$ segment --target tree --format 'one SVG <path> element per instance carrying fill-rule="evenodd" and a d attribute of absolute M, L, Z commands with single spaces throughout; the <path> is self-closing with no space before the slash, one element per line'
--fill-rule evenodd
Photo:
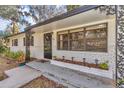
<path fill-rule="evenodd" d="M 46 20 L 53 17 L 64 13 L 71 10 L 76 8 L 80 6 L 78 5 L 66 5 L 68 6 L 62 5 L 28 5 L 16 6 L 10 5 L 12 6 L 0 6 L 0 16 L 4 19 L 11 21 L 11 25 L 10 23 L 7 27 L 7 31 L 9 28 L 9 31 L 11 27 L 12 31 L 12 34 L 18 33 L 19 31 L 19 26 L 23 26 L 26 27 L 39 22 Z"/>
<path fill-rule="evenodd" d="M 81 6 L 79 5 L 67 5 L 67 11 L 70 11 L 79 7 Z"/>
<path fill-rule="evenodd" d="M 50 5 L 30 5 L 28 6 L 20 6 L 19 9 L 19 15 L 22 16 L 22 23 L 27 23 L 28 25 L 32 25 L 27 21 L 29 20 L 25 20 L 24 17 L 30 18 L 28 17 L 33 18 L 31 19 L 35 22 L 33 23 L 37 23 L 48 19 L 61 14 L 66 12 L 66 7 L 64 6 Z"/>
<path fill-rule="evenodd" d="M 17 22 L 18 24 L 18 18 L 19 18 L 18 14 L 18 10 L 17 6 L 11 6 L 13 5 L 8 6 L 7 5 L 3 6 L 0 6 L 0 14 L 1 18 L 5 20 L 5 19 L 11 21 L 11 22 L 12 23 L 8 24 L 12 26 L 12 33 L 14 34 L 19 32 Z M 7 27 L 8 29 L 8 26 Z"/>

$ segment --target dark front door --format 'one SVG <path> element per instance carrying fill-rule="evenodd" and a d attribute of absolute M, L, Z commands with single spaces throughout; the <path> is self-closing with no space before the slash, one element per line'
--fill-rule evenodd
<path fill-rule="evenodd" d="M 47 33 L 45 34 L 44 35 L 44 58 L 51 59 L 52 59 L 52 34 L 51 33 Z"/>

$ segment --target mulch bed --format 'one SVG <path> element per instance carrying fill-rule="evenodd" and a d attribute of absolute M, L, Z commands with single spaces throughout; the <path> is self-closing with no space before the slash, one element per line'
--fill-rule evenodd
<path fill-rule="evenodd" d="M 64 86 L 53 81 L 48 79 L 49 78 L 47 78 L 43 76 L 39 77 L 35 79 L 23 86 L 20 88 L 66 88 Z"/>
<path fill-rule="evenodd" d="M 0 81 L 4 80 L 4 79 L 8 78 L 8 76 L 1 72 L 0 73 Z"/>
<path fill-rule="evenodd" d="M 64 59 L 56 58 L 58 59 L 53 59 L 55 60 L 66 63 L 74 64 L 82 66 L 85 66 L 91 68 L 95 68 L 104 70 L 108 70 L 109 69 L 104 69 L 99 67 L 98 65 L 91 63 L 85 62 L 75 61 Z"/>
<path fill-rule="evenodd" d="M 6 79 L 7 77 L 4 73 L 4 71 L 9 70 L 18 66 L 18 62 L 17 64 L 15 61 L 4 58 L 0 56 L 0 81 Z"/>
<path fill-rule="evenodd" d="M 38 62 L 44 63 L 46 62 L 49 62 L 49 60 L 44 59 L 35 60 Z"/>

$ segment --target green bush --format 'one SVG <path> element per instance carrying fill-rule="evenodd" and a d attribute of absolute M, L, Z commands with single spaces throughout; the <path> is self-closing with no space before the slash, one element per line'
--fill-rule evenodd
<path fill-rule="evenodd" d="M 5 52 L 5 56 L 9 58 L 11 58 L 15 60 L 18 60 L 20 56 L 21 56 L 25 54 L 21 51 L 13 52 L 8 50 Z"/>
<path fill-rule="evenodd" d="M 117 80 L 118 84 L 124 84 L 124 77 L 123 79 Z"/>
<path fill-rule="evenodd" d="M 4 46 L 0 45 L 0 54 L 4 53 L 5 52 L 7 48 Z"/>
<path fill-rule="evenodd" d="M 99 67 L 102 69 L 108 70 L 109 69 L 108 62 L 103 62 L 105 63 L 101 63 L 100 62 Z"/>

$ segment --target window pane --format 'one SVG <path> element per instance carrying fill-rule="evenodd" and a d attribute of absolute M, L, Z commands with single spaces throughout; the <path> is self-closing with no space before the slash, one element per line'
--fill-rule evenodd
<path fill-rule="evenodd" d="M 83 32 L 78 32 L 70 33 L 70 44 L 71 50 L 83 50 L 84 48 L 84 41 L 83 40 L 84 36 L 84 32 L 82 31 Z"/>
<path fill-rule="evenodd" d="M 98 30 L 87 31 L 86 34 L 86 38 L 105 38 L 107 36 L 106 31 L 106 29 L 96 29 Z"/>
<path fill-rule="evenodd" d="M 64 50 L 68 50 L 68 35 L 67 31 L 65 32 L 61 32 L 61 35 L 59 32 L 58 37 L 58 49 Z"/>
<path fill-rule="evenodd" d="M 104 52 L 102 51 L 106 52 L 107 50 L 107 29 L 105 25 L 101 26 L 103 25 L 100 26 L 103 28 L 99 28 L 99 24 L 98 26 L 97 24 L 98 27 L 94 26 L 97 28 L 98 28 L 100 29 L 91 29 L 87 31 L 86 32 L 85 37 L 86 35 L 86 50 L 89 51 L 101 51 Z"/>
<path fill-rule="evenodd" d="M 35 37 L 31 36 L 31 41 L 30 42 L 31 44 L 29 45 L 34 46 L 34 38 Z"/>
<path fill-rule="evenodd" d="M 23 45 L 25 46 L 26 45 L 26 41 L 24 37 L 23 39 Z"/>
<path fill-rule="evenodd" d="M 15 45 L 13 46 L 18 46 L 18 39 L 14 39 L 13 44 Z"/>
<path fill-rule="evenodd" d="M 106 24 L 101 24 L 97 25 L 91 26 L 86 27 L 86 30 L 91 30 L 95 29 L 106 28 Z"/>
<path fill-rule="evenodd" d="M 106 39 L 101 39 L 103 38 L 99 39 L 87 39 L 86 45 L 86 49 L 89 51 L 107 51 L 106 44 L 106 42 L 107 44 Z"/>
<path fill-rule="evenodd" d="M 83 40 L 71 40 L 70 44 L 71 48 L 71 50 L 84 50 L 84 45 Z"/>
<path fill-rule="evenodd" d="M 74 32 L 76 33 L 71 33 L 70 35 L 70 39 L 74 40 L 83 39 L 84 37 L 84 32 Z"/>

